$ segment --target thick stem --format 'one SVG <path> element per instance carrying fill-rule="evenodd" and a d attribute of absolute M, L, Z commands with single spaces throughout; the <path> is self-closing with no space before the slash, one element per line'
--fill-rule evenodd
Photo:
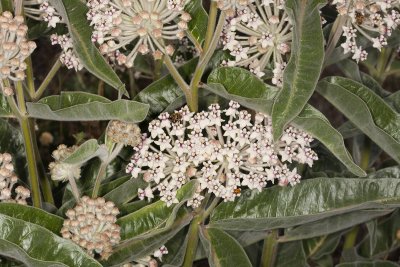
<path fill-rule="evenodd" d="M 28 90 L 29 95 L 32 100 L 35 95 L 35 88 L 33 70 L 31 57 L 28 57 L 26 60 L 27 67 L 26 72 L 26 82 Z"/>
<path fill-rule="evenodd" d="M 33 101 L 37 101 L 42 96 L 44 92 L 47 88 L 49 84 L 55 76 L 62 64 L 60 60 L 58 59 L 53 66 L 41 84 L 36 92 L 37 93 L 34 93 Z"/>
<path fill-rule="evenodd" d="M 192 267 L 198 245 L 199 239 L 199 231 L 201 222 L 203 218 L 202 214 L 198 214 L 192 221 L 189 228 L 188 237 L 188 241 L 184 260 L 183 265 L 183 267 Z"/>
<path fill-rule="evenodd" d="M 102 162 L 100 166 L 100 168 L 98 174 L 97 174 L 93 190 L 92 194 L 92 198 L 96 198 L 98 195 L 101 183 L 105 176 L 107 167 L 108 166 L 108 162 Z"/>
<path fill-rule="evenodd" d="M 217 13 L 218 9 L 217 6 L 217 2 L 213 1 L 212 1 L 210 5 L 209 17 L 205 39 L 204 45 L 203 47 L 203 51 L 207 51 L 208 50 L 212 39 L 213 39 L 215 26 L 216 25 Z"/>
<path fill-rule="evenodd" d="M 355 226 L 350 232 L 346 234 L 343 249 L 344 250 L 353 248 L 355 246 L 356 240 L 358 234 L 359 228 L 358 226 Z"/>
<path fill-rule="evenodd" d="M 278 230 L 272 230 L 271 232 L 264 241 L 264 243 L 261 261 L 260 267 L 273 267 L 275 262 L 277 250 L 278 243 L 277 240 L 278 234 Z"/>

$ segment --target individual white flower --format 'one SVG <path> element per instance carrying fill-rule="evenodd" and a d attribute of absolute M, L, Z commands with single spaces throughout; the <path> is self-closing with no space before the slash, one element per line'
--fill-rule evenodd
<path fill-rule="evenodd" d="M 10 79 L 15 81 L 24 80 L 25 78 L 25 71 L 27 67 L 25 60 L 33 52 L 36 47 L 35 42 L 27 40 L 27 34 L 28 28 L 24 23 L 24 18 L 21 16 L 13 16 L 11 12 L 5 11 L 0 16 L 0 81 L 4 79 Z M 0 82 L 2 88 L 4 88 L 3 82 Z"/>
<path fill-rule="evenodd" d="M 188 23 L 191 19 L 190 15 L 184 11 L 184 7 L 190 0 L 126 0 L 122 1 L 118 0 L 90 0 L 86 3 L 89 8 L 87 17 L 94 29 L 92 36 L 92 40 L 100 45 L 100 50 L 105 54 L 115 51 L 124 50 L 128 51 L 127 55 L 120 53 L 117 59 L 118 63 L 131 68 L 135 59 L 138 54 L 144 55 L 152 52 L 154 57 L 157 59 L 164 54 L 172 55 L 175 49 L 168 43 L 174 40 L 178 40 L 183 38 L 188 27 Z M 128 45 L 134 46 L 128 49 Z"/>
<path fill-rule="evenodd" d="M 65 181 L 73 179 L 79 179 L 81 175 L 81 170 L 80 165 L 75 165 L 62 162 L 71 155 L 77 148 L 77 146 L 69 147 L 63 144 L 58 146 L 57 150 L 53 151 L 52 155 L 55 161 L 50 163 L 49 166 L 51 176 L 52 180 L 59 181 Z"/>
<path fill-rule="evenodd" d="M 367 57 L 367 53 L 364 48 L 357 43 L 357 37 L 361 35 L 371 42 L 373 47 L 378 49 L 379 51 L 387 45 L 387 38 L 391 36 L 393 30 L 395 30 L 400 24 L 400 12 L 399 14 L 400 2 L 397 0 L 336 0 L 331 3 L 335 5 L 340 17 L 344 17 L 343 36 L 345 37 L 345 41 L 341 44 L 345 54 L 350 53 L 354 55 L 351 57 L 357 61 L 364 61 Z"/>
<path fill-rule="evenodd" d="M 236 66 L 246 67 L 259 77 L 265 76 L 263 70 L 267 67 L 271 69 L 276 69 L 284 64 L 287 58 L 286 54 L 290 51 L 290 47 L 292 39 L 292 27 L 287 14 L 284 8 L 284 4 L 282 0 L 266 1 L 254 0 L 253 3 L 235 12 L 233 16 L 227 17 L 221 37 L 221 41 L 225 50 L 229 50 L 232 56 L 235 57 Z"/>
<path fill-rule="evenodd" d="M 100 198 L 92 199 L 86 196 L 85 196 L 80 199 L 80 201 L 73 209 L 69 209 L 66 213 L 67 219 L 65 219 L 61 231 L 62 237 L 66 239 L 70 239 L 81 247 L 85 249 L 88 254 L 93 257 L 95 254 L 99 254 L 102 259 L 106 259 L 111 255 L 113 246 L 119 243 L 120 239 L 120 226 L 116 224 L 116 217 L 120 212 L 113 202 L 109 201 L 106 202 L 104 198 Z"/>
<path fill-rule="evenodd" d="M 0 154 L 0 202 L 16 203 L 20 204 L 25 205 L 27 204 L 26 199 L 30 197 L 30 191 L 26 187 L 20 186 L 15 187 L 18 181 L 18 178 L 14 172 L 14 167 L 12 161 L 12 157 L 9 153 Z"/>
<path fill-rule="evenodd" d="M 141 143 L 134 148 L 134 154 L 130 162 L 127 166 L 126 171 L 136 178 L 141 174 L 148 185 L 146 189 L 139 189 L 139 196 L 142 200 L 149 194 L 152 198 L 154 191 L 158 189 L 161 199 L 169 206 L 178 202 L 176 195 L 178 189 L 194 178 L 199 182 L 197 190 L 193 198 L 188 201 L 187 205 L 195 208 L 199 206 L 204 198 L 204 193 L 211 193 L 228 201 L 232 201 L 241 194 L 241 188 L 246 187 L 260 191 L 270 183 L 277 181 L 281 185 L 294 184 L 298 183 L 301 177 L 297 174 L 295 169 L 289 169 L 287 163 L 294 163 L 307 164 L 311 167 L 318 158 L 316 154 L 310 147 L 313 138 L 306 133 L 292 126 L 286 128 L 279 142 L 274 142 L 272 132 L 272 125 L 270 116 L 259 113 L 252 119 L 251 113 L 245 110 L 241 110 L 238 103 L 231 101 L 227 110 L 221 110 L 218 104 L 210 105 L 207 111 L 191 113 L 186 106 L 172 114 L 164 113 L 149 124 L 149 137 L 144 133 Z"/>
<path fill-rule="evenodd" d="M 48 22 L 48 26 L 54 28 L 56 27 L 58 23 L 62 22 L 62 18 L 58 13 L 54 7 L 50 5 L 48 1 L 42 0 L 23 0 L 24 10 L 25 15 L 30 18 L 36 20 Z"/>
<path fill-rule="evenodd" d="M 155 252 L 154 250 L 153 256 L 157 258 L 161 261 L 162 261 L 162 256 L 168 254 L 168 250 L 164 245 L 162 246 L 158 249 Z"/>

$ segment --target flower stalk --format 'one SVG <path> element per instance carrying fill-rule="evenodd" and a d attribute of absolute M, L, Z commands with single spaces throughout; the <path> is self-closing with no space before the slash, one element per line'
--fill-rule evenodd
<path fill-rule="evenodd" d="M 278 235 L 278 230 L 276 229 L 270 232 L 270 233 L 264 241 L 264 243 L 262 255 L 260 267 L 273 267 L 275 262 L 278 245 L 277 239 Z"/>

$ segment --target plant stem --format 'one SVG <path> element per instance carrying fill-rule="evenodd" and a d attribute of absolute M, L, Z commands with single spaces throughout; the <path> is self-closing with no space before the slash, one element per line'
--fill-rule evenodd
<path fill-rule="evenodd" d="M 217 3 L 218 2 L 212 1 L 210 5 L 209 16 L 208 22 L 206 35 L 205 36 L 205 40 L 203 48 L 203 52 L 204 51 L 208 50 L 212 39 L 213 39 L 215 24 L 216 26 L 217 10 L 218 12 Z"/>
<path fill-rule="evenodd" d="M 200 224 L 203 219 L 203 217 L 201 213 L 197 215 L 196 215 L 192 221 L 189 228 L 188 236 L 188 240 L 184 261 L 182 267 L 191 267 L 193 266 L 193 262 L 195 257 L 198 245 L 199 239 L 199 234 Z"/>
<path fill-rule="evenodd" d="M 264 241 L 264 243 L 261 261 L 260 267 L 273 267 L 275 262 L 277 249 L 278 244 L 277 241 L 278 234 L 278 230 L 276 229 L 277 230 L 272 230 L 271 232 Z"/>
<path fill-rule="evenodd" d="M 35 88 L 33 70 L 31 57 L 28 57 L 26 60 L 27 67 L 26 72 L 26 81 L 30 98 L 33 99 L 35 95 Z"/>
<path fill-rule="evenodd" d="M 357 226 L 355 226 L 350 232 L 346 234 L 345 238 L 344 247 L 343 245 L 343 250 L 350 249 L 354 247 L 356 242 L 357 235 L 359 230 L 359 227 Z"/>
<path fill-rule="evenodd" d="M 33 101 L 37 101 L 42 96 L 44 92 L 47 88 L 49 84 L 55 76 L 58 71 L 62 65 L 59 59 L 54 63 L 54 64 L 49 72 L 45 78 L 32 98 Z"/>
<path fill-rule="evenodd" d="M 92 194 L 92 198 L 96 198 L 98 195 L 101 183 L 105 176 L 107 167 L 108 166 L 108 162 L 107 161 L 103 161 L 100 166 L 100 168 L 98 174 L 97 174 L 95 182 L 94 187 Z"/>
<path fill-rule="evenodd" d="M 76 183 L 75 178 L 72 177 L 68 179 L 71 187 L 71 192 L 72 190 L 73 195 L 76 200 L 77 203 L 80 202 L 80 193 L 78 187 Z"/>

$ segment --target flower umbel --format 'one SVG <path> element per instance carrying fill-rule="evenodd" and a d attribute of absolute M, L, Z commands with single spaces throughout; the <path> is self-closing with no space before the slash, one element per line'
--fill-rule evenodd
<path fill-rule="evenodd" d="M 13 17 L 12 13 L 5 11 L 0 16 L 0 80 L 9 79 L 16 81 L 25 79 L 25 71 L 27 67 L 25 60 L 34 50 L 36 46 L 35 42 L 26 40 L 28 28 L 24 23 L 24 18 L 21 16 L 17 16 Z"/>
<path fill-rule="evenodd" d="M 132 123 L 128 123 L 114 120 L 115 121 L 111 121 L 108 127 L 107 132 L 107 137 L 115 143 L 120 143 L 134 147 L 138 145 L 141 141 L 141 134 L 140 129 L 136 124 Z"/>
<path fill-rule="evenodd" d="M 161 198 L 168 206 L 178 202 L 176 196 L 177 190 L 191 179 L 198 179 L 200 185 L 193 199 L 188 202 L 189 206 L 198 207 L 203 198 L 202 193 L 206 191 L 222 198 L 226 201 L 232 201 L 241 193 L 241 188 L 246 187 L 260 191 L 270 182 L 274 184 L 276 180 L 282 186 L 289 184 L 293 185 L 299 183 L 301 177 L 297 173 L 295 168 L 291 169 L 287 164 L 296 162 L 312 166 L 314 161 L 318 159 L 317 154 L 309 147 L 314 138 L 304 132 L 289 125 L 278 143 L 273 143 L 271 121 L 270 117 L 260 113 L 256 114 L 254 120 L 249 112 L 245 110 L 239 110 L 239 104 L 231 101 L 227 110 L 221 110 L 218 104 L 211 105 L 208 111 L 204 111 L 194 114 L 186 107 L 172 114 L 162 113 L 157 120 L 152 121 L 149 125 L 150 136 L 143 135 L 143 140 L 141 144 L 134 148 L 135 152 L 125 171 L 136 178 L 143 173 L 143 179 L 150 184 L 145 190 L 139 189 L 139 198 L 153 198 L 153 191 L 159 190 Z"/>
<path fill-rule="evenodd" d="M 241 10 L 237 10 L 233 16 L 227 18 L 222 37 L 222 43 L 225 49 L 229 50 L 235 59 L 235 65 L 247 68 L 256 75 L 260 77 L 264 76 L 263 70 L 267 67 L 271 69 L 280 69 L 285 63 L 286 59 L 285 55 L 289 52 L 292 38 L 292 26 L 284 9 L 284 2 L 280 0 L 267 1 L 255 0 L 253 4 L 250 4 Z M 273 84 L 280 85 L 273 80 Z"/>
<path fill-rule="evenodd" d="M 84 196 L 75 208 L 71 209 L 66 212 L 67 219 L 64 222 L 61 232 L 63 238 L 70 239 L 77 244 L 86 250 L 89 255 L 93 256 L 98 253 L 102 259 L 106 259 L 111 255 L 113 246 L 119 243 L 120 239 L 120 226 L 115 223 L 117 219 L 116 217 L 119 213 L 113 202 L 106 202 L 104 198 L 100 198 L 92 199 L 86 196 Z"/>
<path fill-rule="evenodd" d="M 14 167 L 12 161 L 12 157 L 9 153 L 0 154 L 0 202 L 8 202 L 21 204 L 25 205 L 27 204 L 26 199 L 30 197 L 30 191 L 26 188 L 22 186 L 18 186 L 14 188 L 18 181 L 18 177 L 14 174 Z"/>
<path fill-rule="evenodd" d="M 184 11 L 184 6 L 189 0 L 118 0 L 90 0 L 86 3 L 89 8 L 87 16 L 94 28 L 92 36 L 92 40 L 101 45 L 100 49 L 105 55 L 114 52 L 118 53 L 117 60 L 120 65 L 125 65 L 131 68 L 135 59 L 138 54 L 144 55 L 152 52 L 154 57 L 158 58 L 164 54 L 173 55 L 174 49 L 168 42 L 183 38 L 187 29 L 187 23 L 191 20 L 191 16 Z M 128 55 L 119 52 L 119 49 L 128 51 Z"/>
<path fill-rule="evenodd" d="M 55 161 L 50 163 L 49 166 L 51 176 L 52 180 L 59 181 L 64 181 L 72 179 L 79 179 L 81 172 L 80 166 L 64 163 L 63 161 L 71 155 L 77 148 L 77 146 L 68 147 L 62 144 L 58 146 L 57 150 L 53 151 L 52 155 Z"/>

